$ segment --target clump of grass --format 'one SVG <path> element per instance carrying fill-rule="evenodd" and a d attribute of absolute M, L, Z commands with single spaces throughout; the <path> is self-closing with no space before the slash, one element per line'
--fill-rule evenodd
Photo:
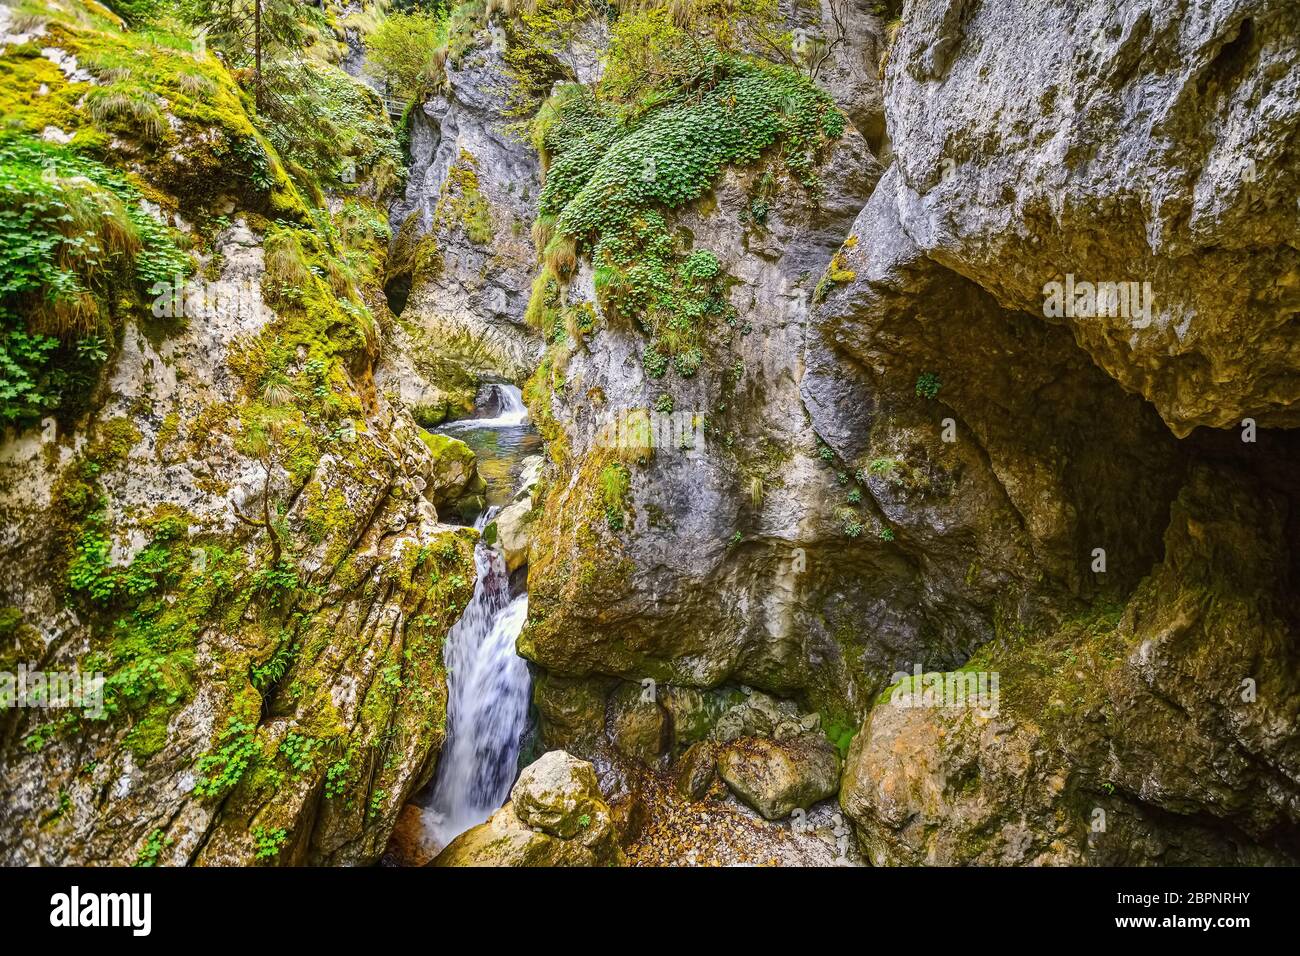
<path fill-rule="evenodd" d="M 33 329 L 67 340 L 103 329 L 102 305 L 92 291 L 102 287 L 110 275 L 116 273 L 121 263 L 133 258 L 141 249 L 141 238 L 122 201 L 112 192 L 83 177 L 67 177 L 56 181 L 61 209 L 58 228 L 64 239 L 55 252 L 55 264 L 64 275 L 77 275 L 84 288 L 69 289 L 63 294 L 39 302 L 32 311 Z"/>
<path fill-rule="evenodd" d="M 94 89 L 86 97 L 86 109 L 94 121 L 102 125 L 114 125 L 131 130 L 146 142 L 155 142 L 162 138 L 167 125 L 156 95 L 144 89 L 122 82 L 115 83 Z"/>
<path fill-rule="evenodd" d="M 296 236 L 288 230 L 279 230 L 267 234 L 264 245 L 265 278 L 269 283 L 288 288 L 300 288 L 308 284 L 312 277 L 302 248 Z"/>
<path fill-rule="evenodd" d="M 577 249 L 576 242 L 571 236 L 559 235 L 552 238 L 544 249 L 543 258 L 544 264 L 554 275 L 562 280 L 568 280 L 577 269 Z"/>
<path fill-rule="evenodd" d="M 547 248 L 554 237 L 556 217 L 545 215 L 537 217 L 532 226 L 531 232 L 534 245 L 539 254 Z"/>
<path fill-rule="evenodd" d="M 176 77 L 176 85 L 186 95 L 196 98 L 204 98 L 212 96 L 215 92 L 216 87 L 213 81 L 203 74 L 195 71 L 180 71 Z"/>
<path fill-rule="evenodd" d="M 544 269 L 534 280 L 529 301 L 525 313 L 525 321 L 530 327 L 545 331 L 549 330 L 560 301 L 558 280 L 550 269 Z"/>

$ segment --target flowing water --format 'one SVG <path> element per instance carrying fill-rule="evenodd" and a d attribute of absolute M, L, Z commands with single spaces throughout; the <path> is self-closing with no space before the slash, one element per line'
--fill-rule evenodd
<path fill-rule="evenodd" d="M 500 552 L 480 540 L 475 549 L 477 579 L 473 595 L 463 615 L 448 633 L 444 652 L 449 684 L 447 739 L 440 756 L 427 817 L 436 845 L 444 846 L 462 832 L 481 823 L 505 802 L 516 775 L 521 741 L 526 729 L 530 684 L 526 663 L 515 653 L 515 642 L 527 616 L 527 594 L 511 597 L 508 572 Z M 504 470 L 507 475 L 530 446 L 521 433 L 531 431 L 517 388 L 493 385 L 498 404 L 487 409 L 494 417 L 454 422 L 443 430 L 453 432 L 477 448 L 491 438 L 490 446 L 512 465 Z M 499 511 L 499 500 L 478 517 L 475 525 L 481 532 Z M 509 496 L 509 478 L 504 495 Z"/>
<path fill-rule="evenodd" d="M 489 505 L 502 506 L 510 500 L 514 492 L 520 462 L 525 457 L 542 452 L 542 440 L 530 423 L 518 388 L 512 385 L 492 384 L 485 387 L 480 406 L 488 417 L 451 421 L 438 429 L 467 443 L 475 453 L 478 471 L 487 483 L 486 499 Z"/>

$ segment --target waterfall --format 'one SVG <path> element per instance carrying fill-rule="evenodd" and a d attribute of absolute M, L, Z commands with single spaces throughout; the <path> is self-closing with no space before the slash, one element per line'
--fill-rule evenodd
<path fill-rule="evenodd" d="M 516 776 L 519 753 L 528 715 L 530 680 L 525 662 L 515 652 L 515 643 L 527 616 L 527 594 L 511 598 L 509 577 L 503 556 L 480 538 L 475 549 L 477 577 L 473 594 L 460 620 L 448 631 L 444 653 L 448 674 L 447 739 L 440 757 L 426 819 L 432 838 L 440 848 L 464 831 L 480 823 L 505 803 Z M 473 429 L 514 428 L 523 424 L 527 416 L 517 387 L 497 385 L 495 418 L 469 420 L 463 423 Z M 481 533 L 500 510 L 492 505 L 474 523 Z"/>
<path fill-rule="evenodd" d="M 521 426 L 527 422 L 528 415 L 519 387 L 510 384 L 492 383 L 485 387 L 486 395 L 479 403 L 482 407 L 496 411 L 494 417 L 459 420 L 446 423 L 442 429 L 447 432 L 467 429 L 504 428 Z"/>

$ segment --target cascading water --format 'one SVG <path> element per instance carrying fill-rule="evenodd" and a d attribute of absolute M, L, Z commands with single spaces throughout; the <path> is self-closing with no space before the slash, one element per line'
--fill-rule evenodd
<path fill-rule="evenodd" d="M 527 420 L 527 412 L 519 389 L 514 386 L 494 383 L 487 386 L 486 407 L 495 409 L 495 416 L 490 418 L 460 420 L 449 422 L 443 427 L 443 431 L 461 431 L 473 429 L 498 428 L 510 428 L 524 425 Z"/>
<path fill-rule="evenodd" d="M 448 633 L 444 654 L 449 676 L 448 737 L 439 761 L 427 820 L 435 842 L 441 848 L 462 832 L 482 822 L 505 803 L 516 775 L 521 739 L 526 728 L 530 683 L 526 664 L 515 652 L 515 642 L 527 616 L 527 594 L 511 597 L 508 572 L 502 555 L 480 538 L 475 551 L 477 582 L 464 614 Z M 460 430 L 525 429 L 527 416 L 517 389 L 511 386 L 493 386 L 498 393 L 495 417 L 458 422 Z M 482 533 L 500 509 L 493 504 L 479 516 L 474 526 Z"/>

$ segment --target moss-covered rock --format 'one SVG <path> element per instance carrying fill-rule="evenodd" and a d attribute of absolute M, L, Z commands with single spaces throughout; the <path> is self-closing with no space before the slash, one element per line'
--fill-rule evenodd
<path fill-rule="evenodd" d="M 430 865 L 437 866 L 497 866 L 520 867 L 551 866 L 619 866 L 624 861 L 609 808 L 599 789 L 593 767 L 561 751 L 552 751 L 524 770 L 511 792 L 511 800 L 486 822 L 458 836 Z"/>
<path fill-rule="evenodd" d="M 1294 626 L 1279 573 L 1295 561 L 1281 531 L 1292 509 L 1279 494 L 1240 470 L 1199 467 L 1172 507 L 1163 560 L 1121 610 L 1100 609 L 1040 638 L 1011 632 L 967 666 L 1000 676 L 995 706 L 942 706 L 911 695 L 884 695 L 850 749 L 841 800 L 870 856 L 877 864 L 1207 864 L 1294 861 L 1295 783 L 1285 768 L 1296 766 L 1295 735 L 1276 732 L 1300 718 L 1300 691 L 1291 648 L 1282 636 Z"/>
<path fill-rule="evenodd" d="M 432 457 L 427 473 L 427 482 L 424 493 L 435 506 L 441 506 L 465 495 L 481 494 L 486 486 L 477 473 L 474 452 L 463 441 L 446 435 L 420 430 L 420 439 Z"/>

